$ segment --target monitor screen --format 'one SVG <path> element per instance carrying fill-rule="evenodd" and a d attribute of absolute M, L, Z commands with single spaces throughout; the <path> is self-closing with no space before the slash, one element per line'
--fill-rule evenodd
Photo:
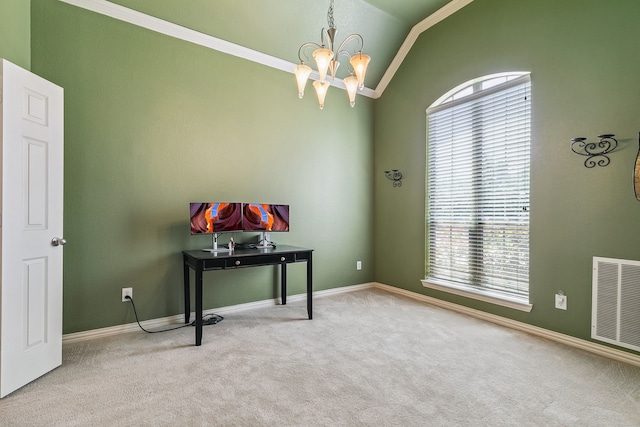
<path fill-rule="evenodd" d="M 191 234 L 206 234 L 236 231 L 243 231 L 243 226 L 242 203 L 214 202 L 206 202 L 204 203 L 190 203 Z"/>
<path fill-rule="evenodd" d="M 243 206 L 243 231 L 250 231 L 284 232 L 289 231 L 289 205 L 269 204 L 253 204 L 245 203 Z"/>

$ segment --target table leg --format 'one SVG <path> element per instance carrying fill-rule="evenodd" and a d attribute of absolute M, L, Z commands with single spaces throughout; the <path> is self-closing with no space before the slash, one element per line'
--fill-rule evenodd
<path fill-rule="evenodd" d="M 281 301 L 283 305 L 286 305 L 287 292 L 286 287 L 286 280 L 287 282 L 286 274 L 287 268 L 286 263 L 282 263 L 281 266 Z"/>
<path fill-rule="evenodd" d="M 311 321 L 312 317 L 312 295 L 313 291 L 312 280 L 312 254 L 313 253 L 309 252 L 307 263 L 307 305 L 308 317 Z"/>
<path fill-rule="evenodd" d="M 190 298 L 189 267 L 186 261 L 186 256 L 184 256 L 184 284 L 185 318 L 185 324 L 188 324 L 190 319 Z"/>
<path fill-rule="evenodd" d="M 195 275 L 195 303 L 196 307 L 195 312 L 195 345 L 200 347 L 202 340 L 202 333 L 203 323 L 202 319 L 203 311 L 203 274 L 201 266 L 196 268 Z"/>

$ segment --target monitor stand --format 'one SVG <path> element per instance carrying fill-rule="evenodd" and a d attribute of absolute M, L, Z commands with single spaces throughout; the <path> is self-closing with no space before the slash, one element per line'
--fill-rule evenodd
<path fill-rule="evenodd" d="M 226 248 L 222 248 L 218 249 L 217 242 L 218 234 L 213 232 L 212 237 L 212 247 L 211 249 L 207 248 L 201 250 L 203 251 L 213 253 L 226 252 L 230 252 L 230 249 Z"/>
<path fill-rule="evenodd" d="M 274 246 L 273 245 L 270 239 L 270 233 L 265 231 L 262 231 L 260 235 L 257 247 L 262 249 L 267 248 L 271 248 Z"/>

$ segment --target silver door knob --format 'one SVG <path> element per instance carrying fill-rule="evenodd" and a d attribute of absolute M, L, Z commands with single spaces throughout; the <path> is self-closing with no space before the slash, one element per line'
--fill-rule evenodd
<path fill-rule="evenodd" d="M 51 245 L 54 246 L 62 246 L 66 244 L 67 243 L 65 239 L 63 238 L 54 237 L 51 242 Z"/>

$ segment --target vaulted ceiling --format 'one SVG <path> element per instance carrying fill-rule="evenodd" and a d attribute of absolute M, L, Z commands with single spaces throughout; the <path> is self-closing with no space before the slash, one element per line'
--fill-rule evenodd
<path fill-rule="evenodd" d="M 140 13 L 172 23 L 294 64 L 298 63 L 298 48 L 304 43 L 310 41 L 320 43 L 321 28 L 327 28 L 327 16 L 330 0 L 253 0 L 249 1 L 223 0 L 63 0 L 77 5 L 90 4 L 116 4 Z M 415 31 L 427 18 L 432 17 L 429 27 L 474 0 L 334 0 L 334 19 L 337 30 L 336 43 L 340 43 L 348 34 L 359 33 L 364 37 L 364 52 L 372 57 L 365 84 L 369 89 L 379 87 L 399 51 L 410 48 L 409 38 L 413 28 L 414 38 L 422 31 Z M 339 69 L 338 77 L 346 77 L 348 68 L 345 64 Z"/>

